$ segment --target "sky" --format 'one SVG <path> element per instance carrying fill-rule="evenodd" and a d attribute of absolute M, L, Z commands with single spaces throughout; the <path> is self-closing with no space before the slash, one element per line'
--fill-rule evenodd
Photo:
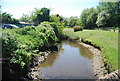
<path fill-rule="evenodd" d="M 87 8 L 96 7 L 99 3 L 98 1 L 100 0 L 1 0 L 1 4 L 2 6 L 1 11 L 3 12 L 7 12 L 11 14 L 11 16 L 12 14 L 14 18 L 19 19 L 21 17 L 22 17 L 23 14 L 27 14 L 35 10 L 35 8 L 42 8 L 44 7 L 49 8 L 51 9 L 50 14 L 58 14 L 65 17 L 76 16 L 78 16 L 79 17 L 82 11 Z"/>

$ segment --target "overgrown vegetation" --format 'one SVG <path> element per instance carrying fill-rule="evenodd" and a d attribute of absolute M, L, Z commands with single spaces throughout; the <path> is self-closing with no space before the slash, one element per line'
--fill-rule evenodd
<path fill-rule="evenodd" d="M 9 58 L 10 56 L 11 60 L 10 58 L 11 63 L 17 64 L 21 66 L 22 67 L 26 66 L 24 65 L 28 65 L 30 64 L 31 56 L 34 52 L 36 50 L 42 51 L 46 51 L 48 47 L 56 45 L 56 43 L 59 39 L 58 38 L 61 32 L 62 32 L 54 23 L 44 22 L 42 23 L 36 27 L 29 26 L 19 29 L 12 29 L 14 30 L 7 29 L 3 30 L 3 42 L 2 40 L 3 45 L 2 50 L 3 48 L 3 55 L 5 58 Z"/>

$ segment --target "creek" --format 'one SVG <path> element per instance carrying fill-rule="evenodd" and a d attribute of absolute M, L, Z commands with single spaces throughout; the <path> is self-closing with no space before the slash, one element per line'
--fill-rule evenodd
<path fill-rule="evenodd" d="M 67 41 L 62 41 L 61 43 L 61 47 L 62 46 L 60 50 L 50 55 L 46 60 L 46 61 L 38 66 L 38 69 L 40 77 L 48 79 L 98 79 L 96 78 L 98 77 L 94 76 L 92 64 L 93 53 L 83 46 L 79 44 L 73 42 Z"/>

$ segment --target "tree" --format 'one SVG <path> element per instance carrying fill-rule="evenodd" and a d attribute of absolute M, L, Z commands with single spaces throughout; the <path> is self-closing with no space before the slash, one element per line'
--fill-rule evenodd
<path fill-rule="evenodd" d="M 5 12 L 1 14 L 2 19 L 2 23 L 11 24 L 18 24 L 20 22 L 16 19 L 11 17 L 13 16 L 9 14 L 6 12 Z"/>
<path fill-rule="evenodd" d="M 60 14 L 52 14 L 50 17 L 50 21 L 53 22 L 59 23 L 63 20 L 62 19 L 59 15 Z"/>
<path fill-rule="evenodd" d="M 50 17 L 50 22 L 54 22 L 58 25 L 63 25 L 64 24 L 63 19 L 59 14 L 52 14 Z"/>
<path fill-rule="evenodd" d="M 49 21 L 50 19 L 50 15 L 49 17 L 50 11 L 50 9 L 46 8 L 36 9 L 35 7 L 35 11 L 31 12 L 32 13 L 25 15 L 24 13 L 23 15 L 20 19 L 20 21 L 27 22 L 34 22 L 36 26 L 42 22 L 45 21 Z"/>
<path fill-rule="evenodd" d="M 84 27 L 87 28 L 95 27 L 97 25 L 95 23 L 97 19 L 98 11 L 94 8 L 93 7 L 89 9 L 88 8 L 82 11 L 82 13 L 80 17 L 80 20 Z"/>
<path fill-rule="evenodd" d="M 30 20 L 30 19 L 29 15 L 27 15 L 23 14 L 23 16 L 18 20 L 24 22 L 29 22 Z"/>
<path fill-rule="evenodd" d="M 50 15 L 50 9 L 46 8 L 42 8 L 40 9 L 36 9 L 32 18 L 34 19 L 32 19 L 35 23 L 35 25 L 37 25 L 44 21 L 49 21 L 50 19 L 49 13 Z"/>
<path fill-rule="evenodd" d="M 118 25 L 118 20 L 119 14 L 118 16 L 119 10 L 119 2 L 99 2 L 99 4 L 98 9 L 99 13 L 96 24 L 98 25 L 96 26 L 103 26 L 110 27 L 113 26 L 111 27 L 116 26 Z M 104 21 L 105 21 L 105 22 L 104 23 Z"/>
<path fill-rule="evenodd" d="M 79 20 L 77 16 L 70 16 L 72 17 L 68 18 L 68 26 L 72 27 L 79 24 L 78 23 L 77 21 Z"/>
<path fill-rule="evenodd" d="M 98 27 L 103 26 L 107 26 L 109 18 L 110 18 L 110 14 L 108 12 L 104 11 L 102 11 L 102 12 L 98 14 L 98 17 L 96 23 Z"/>

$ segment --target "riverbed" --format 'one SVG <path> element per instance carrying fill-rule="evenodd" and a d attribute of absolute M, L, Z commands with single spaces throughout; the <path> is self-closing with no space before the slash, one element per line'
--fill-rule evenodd
<path fill-rule="evenodd" d="M 63 41 L 61 42 L 61 46 L 62 46 L 60 50 L 52 54 L 48 57 L 46 61 L 38 66 L 39 76 L 43 78 L 50 79 L 98 79 L 96 78 L 98 77 L 94 76 L 92 64 L 93 53 L 89 50 L 83 46 L 79 44 L 73 42 L 67 41 Z"/>

